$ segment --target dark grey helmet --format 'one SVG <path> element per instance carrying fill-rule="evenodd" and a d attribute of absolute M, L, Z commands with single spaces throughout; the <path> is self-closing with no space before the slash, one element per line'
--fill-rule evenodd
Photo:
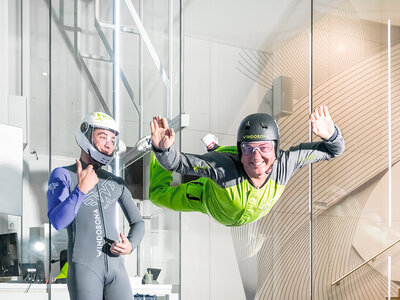
<path fill-rule="evenodd" d="M 280 142 L 279 133 L 279 129 L 277 124 L 274 118 L 268 114 L 262 113 L 257 113 L 246 116 L 241 122 L 238 129 L 237 139 L 238 153 L 240 158 L 242 153 L 240 146 L 241 142 L 273 141 L 275 141 L 276 147 L 275 151 L 276 157 L 278 157 L 279 151 L 279 140 Z"/>

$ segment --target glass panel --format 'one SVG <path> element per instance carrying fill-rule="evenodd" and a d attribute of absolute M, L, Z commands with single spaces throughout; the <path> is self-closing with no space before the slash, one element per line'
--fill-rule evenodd
<path fill-rule="evenodd" d="M 397 155 L 397 126 L 398 117 L 396 106 L 398 82 L 398 74 L 396 61 L 400 11 L 399 3 L 395 1 L 324 1 L 318 0 L 314 2 L 313 97 L 313 107 L 324 104 L 329 106 L 333 119 L 342 131 L 346 142 L 346 149 L 343 155 L 329 163 L 315 165 L 313 169 L 312 191 L 313 209 L 313 294 L 316 299 L 383 299 L 389 296 L 389 290 L 392 297 L 398 297 L 397 258 L 400 249 L 397 245 L 362 266 L 336 284 L 331 284 L 379 253 L 398 239 L 400 234 L 397 217 L 395 183 L 398 176 L 396 169 Z M 388 22 L 391 18 L 391 49 L 392 69 L 388 77 Z M 391 76 L 392 93 L 391 100 L 388 94 L 388 81 Z M 393 183 L 390 197 L 389 177 Z M 391 222 L 389 217 L 391 201 Z"/>
<path fill-rule="evenodd" d="M 279 182 L 285 189 L 281 197 L 268 215 L 259 221 L 261 227 L 264 231 L 264 245 L 263 266 L 271 266 L 269 271 L 264 275 L 259 271 L 259 276 L 263 281 L 257 294 L 258 299 L 268 298 L 275 299 L 310 299 L 310 260 L 309 195 L 309 166 L 305 166 L 295 172 L 287 182 Z M 311 6 L 310 1 L 292 1 L 284 19 L 289 21 L 284 27 L 278 26 L 276 35 L 286 37 L 272 53 L 274 64 L 274 80 L 272 88 L 273 108 L 274 117 L 277 118 L 280 131 L 280 148 L 284 151 L 290 151 L 292 147 L 309 141 L 309 125 L 308 116 L 310 109 L 310 48 Z M 288 93 L 292 93 L 292 99 L 288 98 Z M 277 78 L 283 83 L 279 85 Z M 301 160 L 295 163 L 302 163 Z"/>
<path fill-rule="evenodd" d="M 0 37 L 4 43 L 0 55 L 3 72 L 1 78 L 1 108 L 0 127 L 3 139 L 8 145 L 2 150 L 0 172 L 2 197 L 0 201 L 0 298 L 11 297 L 20 298 L 25 292 L 31 292 L 31 284 L 35 283 L 37 299 L 47 299 L 45 280 L 48 276 L 47 252 L 45 228 L 47 221 L 45 195 L 44 189 L 48 176 L 48 78 L 48 43 L 38 46 L 37 40 L 47 41 L 48 35 L 46 5 L 31 6 L 23 1 L 2 1 L 0 5 L 2 23 Z"/>
<path fill-rule="evenodd" d="M 48 87 L 48 49 L 49 45 L 48 38 L 48 12 L 47 7 L 44 3 L 40 5 L 34 6 L 28 5 L 29 11 L 28 23 L 29 32 L 23 32 L 29 36 L 29 65 L 23 72 L 29 72 L 29 77 L 24 76 L 24 83 L 29 102 L 28 109 L 28 144 L 25 149 L 24 162 L 23 219 L 23 233 L 22 262 L 29 265 L 21 265 L 21 272 L 24 280 L 29 283 L 36 282 L 42 282 L 49 277 L 48 270 L 48 245 L 46 241 L 48 237 L 48 222 L 46 212 L 45 189 L 48 177 L 49 162 L 48 105 L 49 98 Z M 41 287 L 42 294 L 40 299 L 46 299 L 45 287 Z"/>
<path fill-rule="evenodd" d="M 309 139 L 308 115 L 309 111 L 309 71 L 311 11 L 310 1 L 261 1 L 249 2 L 190 1 L 185 8 L 185 71 L 184 82 L 185 86 L 184 109 L 191 117 L 191 125 L 182 132 L 182 151 L 201 154 L 205 152 L 198 141 L 208 132 L 218 136 L 220 145 L 236 145 L 238 125 L 245 116 L 257 112 L 273 114 L 278 120 L 281 137 L 280 147 L 285 150 Z M 306 167 L 296 173 L 290 180 L 282 196 L 269 213 L 251 224 L 229 228 L 196 214 L 182 214 L 182 296 L 188 299 L 218 295 L 223 299 L 275 299 L 307 299 L 310 295 L 309 249 L 308 168 Z M 197 264 L 193 262 L 193 255 L 202 261 Z M 198 274 L 194 283 L 189 274 Z M 195 238 L 201 239 L 206 236 L 200 246 Z M 284 188 L 286 182 L 276 184 Z M 264 204 L 257 203 L 259 208 Z M 233 244 L 230 238 L 231 229 Z"/>
<path fill-rule="evenodd" d="M 8 185 L 1 188 L 3 196 L 0 202 L 0 255 L 1 259 L 0 274 L 0 298 L 22 298 L 25 292 L 37 291 L 37 299 L 48 299 L 45 282 L 48 277 L 48 250 L 47 243 L 48 222 L 46 212 L 45 189 L 48 177 L 49 161 L 48 108 L 48 13 L 44 2 L 34 6 L 25 1 L 2 1 L 0 5 L 2 16 L 2 28 L 1 37 L 3 44 L 1 55 L 3 74 L 1 78 L 2 101 L 1 106 L 1 127 L 3 139 L 7 142 L 6 153 L 2 152 L 1 182 Z"/>
<path fill-rule="evenodd" d="M 174 293 L 179 293 L 179 214 L 158 210 L 147 200 L 149 160 L 150 156 L 139 153 L 136 148 L 137 141 L 150 133 L 149 123 L 153 115 L 167 115 L 170 110 L 172 119 L 177 121 L 180 113 L 179 96 L 179 1 L 173 1 L 173 34 L 169 36 L 168 2 L 148 1 L 119 1 L 119 9 L 115 10 L 117 1 L 53 1 L 52 45 L 53 49 L 52 63 L 52 169 L 73 164 L 80 155 L 81 151 L 75 140 L 75 134 L 83 117 L 91 111 L 106 111 L 120 121 L 120 146 L 117 159 L 105 169 L 124 178 L 127 187 L 131 193 L 135 204 L 144 218 L 146 234 L 140 246 L 130 255 L 124 257 L 125 267 L 130 278 L 133 294 L 157 294 L 162 298 L 167 292 L 158 292 L 154 285 L 142 286 L 142 280 L 148 268 L 161 269 L 157 282 Z M 53 265 L 51 280 L 57 283 L 65 283 L 65 279 L 56 279 L 61 273 L 59 261 L 67 248 L 66 229 L 56 231 L 53 227 L 52 236 L 52 258 L 57 262 Z M 126 235 L 130 229 L 123 210 L 116 211 L 118 231 Z M 172 54 L 176 58 L 170 66 L 169 42 L 173 43 Z M 169 82 L 172 81 L 172 102 L 168 105 Z M 136 13 L 143 20 L 144 32 L 135 18 Z M 53 284 L 51 292 L 57 294 L 60 285 Z M 165 84 L 160 76 L 162 70 L 167 76 Z M 149 44 L 140 38 L 144 34 L 148 37 Z M 119 31 L 115 30 L 114 22 L 119 22 Z M 120 71 L 114 67 L 119 63 Z M 86 199 L 83 205 L 89 205 Z"/>

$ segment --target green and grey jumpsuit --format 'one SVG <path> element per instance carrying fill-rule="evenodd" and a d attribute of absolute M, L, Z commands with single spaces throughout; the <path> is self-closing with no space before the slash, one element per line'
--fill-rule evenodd
<path fill-rule="evenodd" d="M 249 179 L 237 154 L 237 147 L 219 147 L 215 151 L 200 155 L 187 154 L 178 152 L 174 145 L 164 152 L 153 147 L 154 154 L 150 166 L 150 183 L 149 192 L 150 200 L 156 205 L 178 211 L 192 211 L 201 212 L 210 216 L 220 223 L 229 226 L 240 226 L 254 221 L 266 215 L 281 196 L 288 181 L 295 171 L 304 165 L 323 160 L 329 160 L 341 154 L 344 150 L 345 146 L 343 138 L 339 129 L 335 126 L 335 132 L 331 138 L 320 142 L 302 143 L 285 151 L 280 150 L 280 152 L 264 185 L 259 188 L 254 187 Z M 177 186 L 170 186 L 172 179 L 172 171 L 183 174 L 200 176 L 200 178 Z"/>

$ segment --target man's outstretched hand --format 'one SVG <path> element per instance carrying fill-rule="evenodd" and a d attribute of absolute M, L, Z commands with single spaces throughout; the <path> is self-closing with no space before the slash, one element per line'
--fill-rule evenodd
<path fill-rule="evenodd" d="M 175 140 L 175 134 L 173 129 L 169 128 L 167 120 L 163 117 L 159 116 L 157 117 L 153 117 L 153 120 L 150 122 L 151 136 L 152 143 L 155 148 L 162 150 L 166 150 L 170 148 L 174 142 Z"/>
<path fill-rule="evenodd" d="M 309 118 L 312 124 L 312 129 L 314 133 L 315 134 L 320 137 L 324 139 L 327 139 L 331 138 L 335 131 L 335 129 L 333 121 L 329 113 L 327 106 L 322 106 L 322 105 L 318 107 L 310 114 Z"/>

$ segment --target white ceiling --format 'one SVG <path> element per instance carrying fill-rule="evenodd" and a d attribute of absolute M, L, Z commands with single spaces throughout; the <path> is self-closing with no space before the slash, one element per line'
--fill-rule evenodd
<path fill-rule="evenodd" d="M 246 0 L 186 0 L 184 10 L 185 14 L 184 27 L 185 35 L 188 36 L 229 45 L 271 52 L 284 42 L 292 38 L 310 27 L 311 9 L 310 0 Z M 352 6 L 359 17 L 370 21 L 386 23 L 389 15 L 392 19 L 392 24 L 400 25 L 400 0 L 316 0 L 314 4 L 314 19 L 320 18 L 339 5 L 347 4 L 347 8 Z"/>
<path fill-rule="evenodd" d="M 387 24 L 387 20 L 391 18 L 391 24 L 394 25 L 400 26 L 400 0 L 348 0 L 354 8 L 357 13 L 361 19 L 372 21 L 374 22 Z"/>

